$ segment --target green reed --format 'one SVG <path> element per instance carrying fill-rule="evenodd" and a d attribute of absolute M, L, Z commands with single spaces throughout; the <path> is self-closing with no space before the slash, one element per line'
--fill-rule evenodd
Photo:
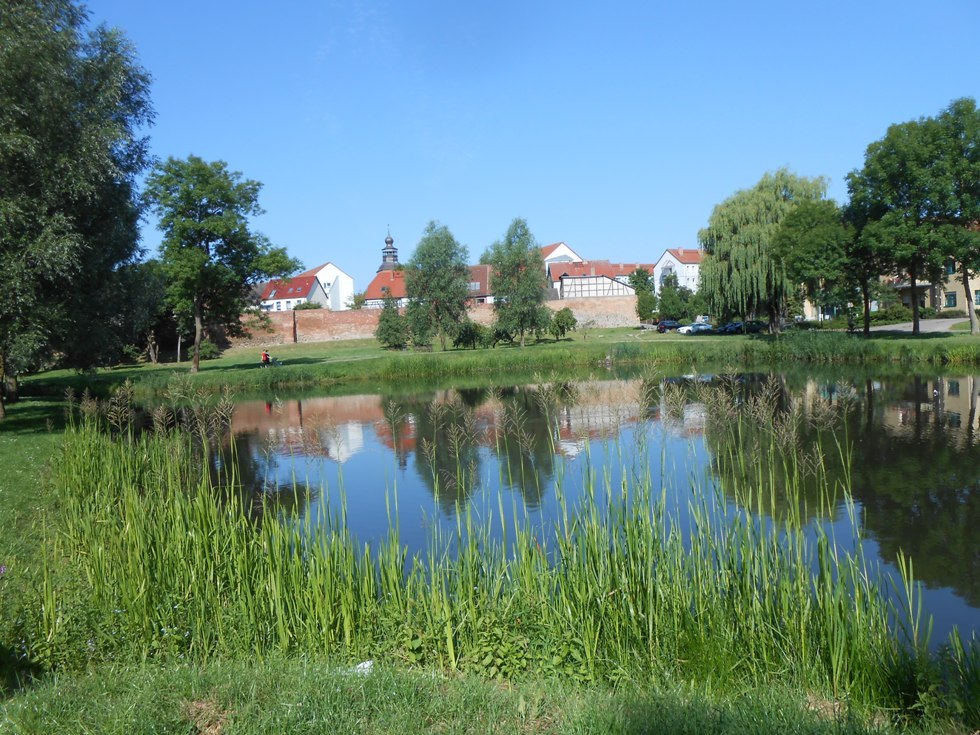
<path fill-rule="evenodd" d="M 54 551 L 86 584 L 65 588 L 46 583 L 29 641 L 32 656 L 42 662 L 66 661 L 66 649 L 78 659 L 115 659 L 245 657 L 298 651 L 354 661 L 369 657 L 478 673 L 491 677 L 562 676 L 581 681 L 696 682 L 709 689 L 740 691 L 777 682 L 874 706 L 909 707 L 910 674 L 924 670 L 925 649 L 910 649 L 892 621 L 895 617 L 861 551 L 847 552 L 821 524 L 811 524 L 798 477 L 816 478 L 822 513 L 842 506 L 857 526 L 846 485 L 834 486 L 820 461 L 786 449 L 776 407 L 757 411 L 710 429 L 728 438 L 717 485 L 695 486 L 688 495 L 674 494 L 646 470 L 625 472 L 620 483 L 608 473 L 587 475 L 585 501 L 572 508 L 561 489 L 565 470 L 556 471 L 561 518 L 552 528 L 534 529 L 525 515 L 499 535 L 492 530 L 506 521 L 502 499 L 495 517 L 477 521 L 469 508 L 458 508 L 455 538 L 434 531 L 427 553 L 409 557 L 393 524 L 389 538 L 377 548 L 358 547 L 347 528 L 343 504 L 317 528 L 308 515 L 265 507 L 257 524 L 232 500 L 240 484 L 233 456 L 208 471 L 215 446 L 207 437 L 183 430 L 108 433 L 90 416 L 69 428 L 58 474 L 64 525 Z M 953 641 L 943 686 L 967 702 L 977 691 L 977 645 Z M 769 421 L 769 440 L 754 438 L 759 454 L 750 457 L 737 448 Z M 520 432 L 498 434 L 498 454 L 526 453 L 529 448 L 503 446 Z M 907 600 L 916 604 L 910 579 Z"/>

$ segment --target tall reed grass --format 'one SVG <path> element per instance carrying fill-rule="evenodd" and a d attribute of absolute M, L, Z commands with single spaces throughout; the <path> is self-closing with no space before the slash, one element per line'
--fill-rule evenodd
<path fill-rule="evenodd" d="M 778 518 L 760 512 L 776 503 L 775 494 L 800 492 L 791 479 L 804 474 L 799 455 L 773 443 L 764 461 L 721 476 L 718 486 L 694 487 L 687 508 L 677 509 L 649 471 L 624 472 L 621 484 L 602 472 L 586 478 L 587 502 L 573 507 L 561 499 L 561 520 L 543 537 L 524 522 L 506 526 L 507 511 L 478 522 L 466 508 L 459 509 L 455 539 L 434 534 L 427 552 L 409 558 L 394 524 L 387 540 L 375 548 L 357 545 L 346 526 L 344 506 L 335 509 L 327 526 L 311 527 L 310 515 L 264 510 L 259 525 L 233 501 L 240 483 L 234 455 L 222 457 L 217 474 L 208 470 L 215 443 L 162 420 L 156 432 L 107 431 L 92 411 L 69 428 L 58 475 L 64 523 L 47 566 L 51 581 L 62 559 L 85 584 L 63 587 L 50 581 L 42 587 L 28 639 L 32 656 L 41 662 L 78 664 L 87 659 L 108 660 L 243 657 L 299 652 L 353 661 L 370 657 L 498 677 L 561 676 L 581 681 L 694 682 L 711 690 L 740 691 L 777 682 L 845 701 L 912 711 L 929 691 L 944 706 L 950 700 L 975 721 L 980 692 L 977 643 L 953 640 L 940 666 L 916 636 L 904 636 L 862 552 L 846 552 L 829 531 L 807 523 L 792 501 Z M 818 463 L 808 460 L 806 471 L 823 479 L 822 503 L 842 505 L 857 525 L 845 485 L 833 488 Z M 728 422 L 734 448 L 745 424 L 737 420 Z M 914 608 L 914 587 L 909 566 L 907 599 Z"/>

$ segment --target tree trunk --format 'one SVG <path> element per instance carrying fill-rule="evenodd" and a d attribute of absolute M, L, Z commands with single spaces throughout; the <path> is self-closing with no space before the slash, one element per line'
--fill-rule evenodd
<path fill-rule="evenodd" d="M 870 291 L 868 283 L 866 279 L 861 285 L 863 305 L 863 325 L 864 323 L 863 333 L 865 337 L 870 337 Z"/>
<path fill-rule="evenodd" d="M 912 335 L 919 335 L 919 304 L 917 292 L 917 287 L 916 271 L 913 267 L 909 272 L 910 277 L 913 324 Z"/>
<path fill-rule="evenodd" d="M 200 356 L 200 345 L 202 340 L 203 330 L 203 320 L 200 305 L 195 303 L 194 316 L 195 331 L 194 346 L 193 361 L 191 373 L 195 373 L 199 372 Z"/>
<path fill-rule="evenodd" d="M 5 403 L 5 372 L 4 357 L 2 353 L 0 353 L 0 420 L 4 419 L 6 414 Z"/>
<path fill-rule="evenodd" d="M 975 307 L 970 289 L 969 276 L 969 269 L 966 264 L 961 264 L 961 273 L 965 298 L 965 305 L 970 321 L 970 331 L 971 335 L 977 335 L 980 331 L 980 326 L 977 319 Z"/>

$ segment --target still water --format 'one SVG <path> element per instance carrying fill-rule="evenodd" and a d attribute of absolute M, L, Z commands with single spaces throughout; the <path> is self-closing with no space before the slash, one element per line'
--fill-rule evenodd
<path fill-rule="evenodd" d="M 401 542 L 412 553 L 424 552 L 435 532 L 451 539 L 464 516 L 495 527 L 539 529 L 543 537 L 565 510 L 586 501 L 587 487 L 615 489 L 646 480 L 669 495 L 669 504 L 681 520 L 696 493 L 710 492 L 724 471 L 750 473 L 775 459 L 754 446 L 732 447 L 711 430 L 713 411 L 764 408 L 778 425 L 775 433 L 806 456 L 822 445 L 828 477 L 851 487 L 853 515 L 841 500 L 827 508 L 805 491 L 800 511 L 806 523 L 832 529 L 839 545 L 852 548 L 859 544 L 887 586 L 899 577 L 895 561 L 900 550 L 912 559 L 926 610 L 934 620 L 933 643 L 944 641 L 955 625 L 966 636 L 980 631 L 980 420 L 977 410 L 980 376 L 878 378 L 729 375 L 673 377 L 655 380 L 593 380 L 586 383 L 466 388 L 241 402 L 235 410 L 234 425 L 243 478 L 251 493 L 293 506 L 316 528 L 341 515 L 357 542 L 377 547 L 396 523 Z M 726 409 L 706 397 L 714 386 L 730 397 Z M 761 514 L 780 515 L 778 496 Z"/>

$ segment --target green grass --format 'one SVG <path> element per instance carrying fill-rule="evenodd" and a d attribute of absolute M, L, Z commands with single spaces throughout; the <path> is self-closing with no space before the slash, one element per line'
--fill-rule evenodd
<path fill-rule="evenodd" d="M 367 677 L 318 660 L 274 659 L 259 663 L 223 661 L 204 667 L 191 665 L 108 667 L 87 676 L 54 676 L 36 688 L 0 705 L 0 730 L 23 735 L 58 733 L 180 734 L 247 735 L 322 733 L 370 735 L 452 733 L 566 733 L 580 735 L 643 735 L 757 734 L 852 735 L 884 731 L 878 715 L 835 709 L 832 702 L 803 698 L 781 689 L 721 698 L 693 687 L 652 689 L 624 684 L 617 689 L 579 686 L 555 680 L 501 685 L 475 677 L 448 676 L 439 671 L 413 671 L 379 666 Z"/>

